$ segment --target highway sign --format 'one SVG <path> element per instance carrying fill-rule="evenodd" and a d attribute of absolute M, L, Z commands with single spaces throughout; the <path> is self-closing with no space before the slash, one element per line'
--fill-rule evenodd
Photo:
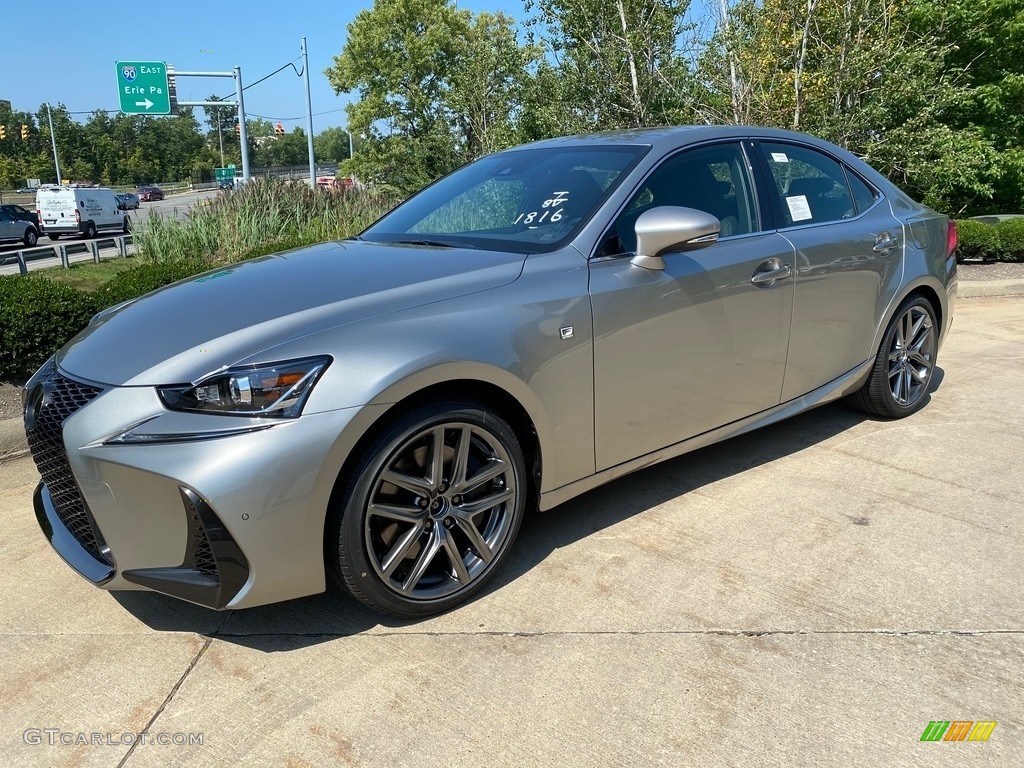
<path fill-rule="evenodd" d="M 166 62 L 155 61 L 117 61 L 116 65 L 118 90 L 121 112 L 128 114 L 170 114 L 171 109 Z"/>

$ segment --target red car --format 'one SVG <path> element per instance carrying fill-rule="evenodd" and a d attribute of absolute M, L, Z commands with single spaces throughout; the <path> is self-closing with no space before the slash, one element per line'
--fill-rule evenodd
<path fill-rule="evenodd" d="M 164 192 L 158 187 L 150 185 L 137 188 L 137 195 L 141 201 L 161 201 L 165 199 Z"/>

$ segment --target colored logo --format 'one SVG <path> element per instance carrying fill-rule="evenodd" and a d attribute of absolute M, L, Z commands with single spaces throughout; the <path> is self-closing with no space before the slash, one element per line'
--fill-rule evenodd
<path fill-rule="evenodd" d="M 987 741 L 997 724 L 997 721 L 930 721 L 921 736 L 919 741 Z"/>
<path fill-rule="evenodd" d="M 122 69 L 122 75 L 125 81 L 131 82 L 136 79 L 137 74 L 135 66 L 123 66 Z"/>

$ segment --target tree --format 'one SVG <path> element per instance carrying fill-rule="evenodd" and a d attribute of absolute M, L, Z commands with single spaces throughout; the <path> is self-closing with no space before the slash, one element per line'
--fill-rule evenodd
<path fill-rule="evenodd" d="M 791 128 L 816 134 L 860 155 L 922 201 L 953 214 L 963 209 L 962 201 L 991 195 L 1000 172 L 992 142 L 973 126 L 957 126 L 952 119 L 968 97 L 960 69 L 947 63 L 950 46 L 928 29 L 915 24 L 913 0 L 741 0 L 728 10 L 701 63 L 699 78 L 709 96 L 711 111 L 729 115 L 737 122 Z"/>
<path fill-rule="evenodd" d="M 346 45 L 326 73 L 336 92 L 356 92 L 358 99 L 347 108 L 349 130 L 362 138 L 351 168 L 361 178 L 385 183 L 405 192 L 416 189 L 482 153 L 514 141 L 517 120 L 523 116 L 521 89 L 531 66 L 530 55 L 518 49 L 513 21 L 499 14 L 474 15 L 454 7 L 448 0 L 377 0 L 372 9 L 361 12 L 349 26 Z"/>
<path fill-rule="evenodd" d="M 554 61 L 558 82 L 557 92 L 559 104 L 564 108 L 563 132 L 646 126 L 676 122 L 693 114 L 686 54 L 679 45 L 687 29 L 683 22 L 690 0 L 527 0 L 527 8 L 537 12 L 531 22 Z"/>
<path fill-rule="evenodd" d="M 329 127 L 314 137 L 314 150 L 317 159 L 322 162 L 341 162 L 349 158 L 350 154 L 349 133 L 340 127 Z"/>

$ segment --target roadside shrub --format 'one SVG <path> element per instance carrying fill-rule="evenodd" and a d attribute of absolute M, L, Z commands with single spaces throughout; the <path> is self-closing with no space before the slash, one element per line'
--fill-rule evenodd
<path fill-rule="evenodd" d="M 975 261 L 990 262 L 995 261 L 1024 262 L 1024 218 L 1014 218 L 990 224 L 970 219 L 956 221 L 959 239 L 958 261 Z"/>
<path fill-rule="evenodd" d="M 999 248 L 999 234 L 995 225 L 986 224 L 975 220 L 966 219 L 956 221 L 959 244 L 957 253 L 959 261 L 994 261 Z"/>
<path fill-rule="evenodd" d="M 103 308 L 143 295 L 164 286 L 202 272 L 209 268 L 208 262 L 198 259 L 184 259 L 176 261 L 161 263 L 143 263 L 117 274 L 101 289 L 96 294 L 98 304 Z"/>
<path fill-rule="evenodd" d="M 1014 262 L 1024 262 L 1024 218 L 1005 220 L 997 225 L 1000 243 L 998 257 L 1001 261 Z"/>
<path fill-rule="evenodd" d="M 96 296 L 84 293 L 64 284 L 35 276 L 13 276 L 0 276 L 0 379 L 20 379 L 28 377 L 52 354 L 88 324 L 91 317 L 99 308 Z"/>

